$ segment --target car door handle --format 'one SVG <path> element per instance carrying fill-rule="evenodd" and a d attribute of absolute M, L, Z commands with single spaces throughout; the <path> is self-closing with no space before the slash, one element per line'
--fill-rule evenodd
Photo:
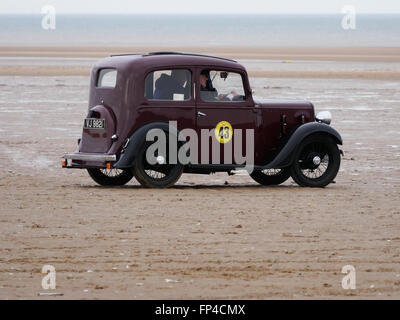
<path fill-rule="evenodd" d="M 208 115 L 202 112 L 198 112 L 197 115 L 201 117 L 207 116 Z"/>

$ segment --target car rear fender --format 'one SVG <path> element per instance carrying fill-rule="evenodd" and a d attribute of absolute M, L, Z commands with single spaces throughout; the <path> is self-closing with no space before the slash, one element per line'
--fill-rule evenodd
<path fill-rule="evenodd" d="M 114 168 L 123 169 L 132 168 L 134 164 L 135 157 L 139 151 L 142 144 L 146 139 L 147 132 L 152 129 L 161 129 L 168 133 L 178 137 L 178 132 L 177 128 L 170 124 L 162 122 L 153 122 L 143 126 L 138 129 L 129 137 L 129 142 L 124 146 L 124 151 L 118 161 L 114 164 Z"/>
<path fill-rule="evenodd" d="M 275 158 L 271 162 L 266 165 L 262 167 L 262 169 L 281 168 L 287 167 L 291 165 L 293 160 L 293 153 L 296 148 L 302 140 L 309 136 L 313 134 L 323 134 L 331 136 L 337 144 L 342 145 L 343 141 L 339 133 L 335 129 L 328 125 L 323 123 L 315 122 L 309 122 L 298 127 L 294 132 L 289 139 L 286 144 Z"/>

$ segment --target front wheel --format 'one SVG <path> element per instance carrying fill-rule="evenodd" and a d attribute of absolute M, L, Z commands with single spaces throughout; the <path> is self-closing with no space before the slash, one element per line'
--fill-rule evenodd
<path fill-rule="evenodd" d="M 294 181 L 301 186 L 308 187 L 325 187 L 334 180 L 339 170 L 341 158 L 340 157 L 340 152 L 336 143 L 330 136 L 314 135 L 308 137 L 303 140 L 295 151 L 294 160 L 291 169 L 291 175 Z"/>
<path fill-rule="evenodd" d="M 130 169 L 125 170 L 117 169 L 106 169 L 88 168 L 87 170 L 89 174 L 94 181 L 100 185 L 105 186 L 121 186 L 126 184 L 132 179 L 134 175 Z"/>
<path fill-rule="evenodd" d="M 290 168 L 284 168 L 282 169 L 273 169 L 257 170 L 253 171 L 250 175 L 252 179 L 259 183 L 259 184 L 267 186 L 274 185 L 278 185 L 286 181 L 290 176 L 291 175 Z"/>

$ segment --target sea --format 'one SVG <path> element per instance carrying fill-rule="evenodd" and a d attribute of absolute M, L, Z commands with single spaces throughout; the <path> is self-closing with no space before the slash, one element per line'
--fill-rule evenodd
<path fill-rule="evenodd" d="M 280 14 L 268 15 L 134 15 L 60 15 L 55 16 L 55 28 L 49 28 L 49 18 L 43 15 L 0 15 L 0 46 L 203 46 L 217 47 L 222 46 L 249 47 L 400 47 L 400 14 L 356 15 L 353 26 L 348 24 L 345 16 L 333 14 L 325 15 L 284 15 Z"/>

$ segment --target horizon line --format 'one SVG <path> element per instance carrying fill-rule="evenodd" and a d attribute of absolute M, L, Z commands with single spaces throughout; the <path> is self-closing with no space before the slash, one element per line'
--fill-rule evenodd
<path fill-rule="evenodd" d="M 297 13 L 279 12 L 257 13 L 259 12 L 239 13 L 224 13 L 220 12 L 210 13 L 192 13 L 188 12 L 182 13 L 174 13 L 168 12 L 164 13 L 150 12 L 135 13 L 105 12 L 95 12 L 97 13 L 89 12 L 59 12 L 58 15 L 121 15 L 125 16 L 130 15 L 168 15 L 188 15 L 192 16 L 215 15 L 215 16 L 220 15 L 243 16 L 248 15 L 256 15 L 260 16 L 265 15 L 344 15 L 340 12 L 305 12 Z M 357 12 L 356 15 L 400 15 L 400 11 L 398 12 Z M 36 13 L 10 12 L 7 13 L 1 12 L 0 11 L 0 15 L 44 15 L 40 12 Z"/>

